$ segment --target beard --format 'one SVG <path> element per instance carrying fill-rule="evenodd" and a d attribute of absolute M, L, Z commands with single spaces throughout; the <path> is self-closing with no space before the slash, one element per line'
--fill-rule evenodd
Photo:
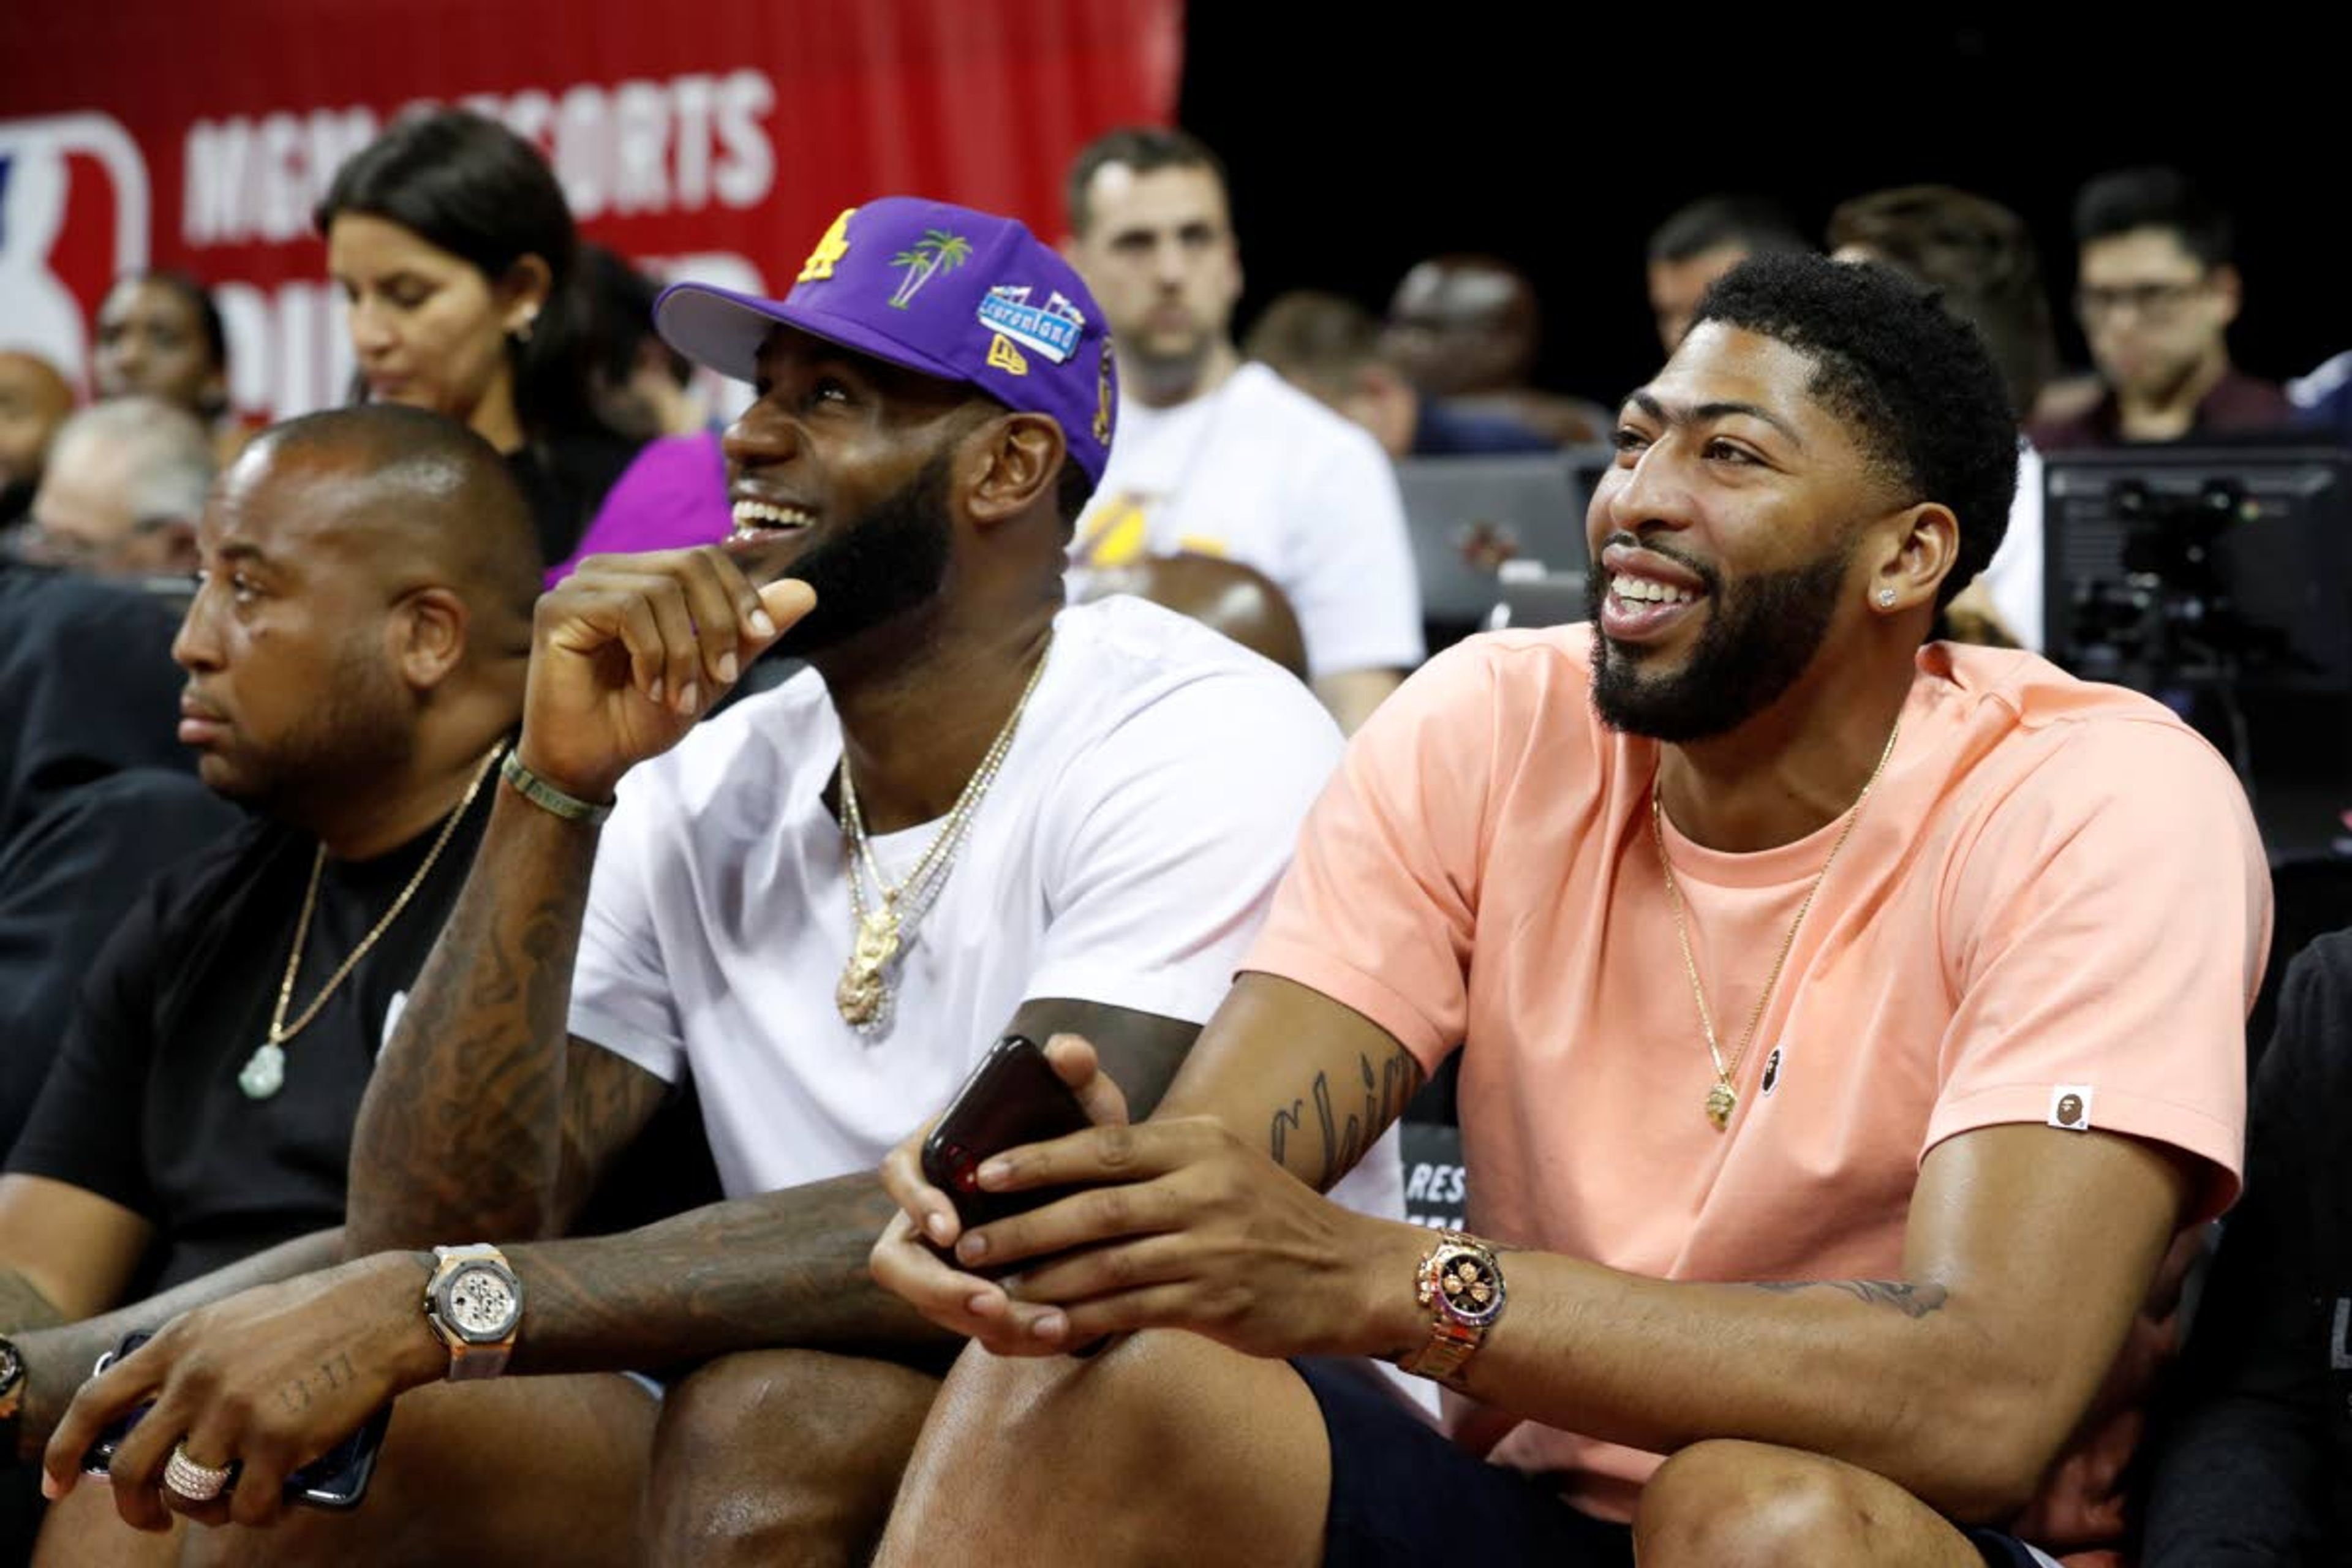
<path fill-rule="evenodd" d="M 1718 573 L 1651 542 L 1645 546 L 1698 574 L 1707 590 L 1708 621 L 1682 670 L 1644 676 L 1644 656 L 1615 647 L 1599 628 L 1607 574 L 1596 567 L 1587 579 L 1588 614 L 1594 625 L 1592 702 L 1601 720 L 1614 730 L 1675 743 L 1707 739 L 1733 730 L 1782 696 L 1811 666 L 1827 634 L 1856 542 L 1852 534 L 1818 559 L 1794 567 L 1744 578 L 1727 595 Z"/>
<path fill-rule="evenodd" d="M 783 574 L 806 583 L 816 595 L 815 606 L 774 645 L 773 653 L 803 659 L 898 617 L 936 599 L 945 580 L 952 549 L 948 501 L 950 459 L 942 451 L 903 485 L 804 554 Z"/>
<path fill-rule="evenodd" d="M 324 812 L 313 808 L 377 790 L 408 768 L 415 750 L 416 707 L 412 694 L 386 663 L 380 641 L 362 632 L 336 653 L 331 674 L 299 720 L 271 737 L 257 740 L 237 730 L 234 746 L 199 760 L 198 774 L 216 794 L 275 819 L 307 827 Z"/>

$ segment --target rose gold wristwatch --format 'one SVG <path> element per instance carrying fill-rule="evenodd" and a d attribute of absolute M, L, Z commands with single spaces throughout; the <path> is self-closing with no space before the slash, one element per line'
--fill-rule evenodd
<path fill-rule="evenodd" d="M 1502 1314 L 1507 1301 L 1504 1279 L 1493 1248 L 1467 1233 L 1444 1230 L 1416 1271 L 1417 1300 L 1431 1311 L 1431 1338 L 1428 1343 L 1400 1358 L 1396 1364 L 1406 1373 L 1449 1384 L 1457 1383 L 1461 1371 Z"/>
<path fill-rule="evenodd" d="M 431 1327 L 450 1351 L 449 1382 L 497 1377 L 504 1370 L 516 1341 L 523 1302 L 522 1285 L 498 1247 L 480 1245 L 434 1247 L 436 1266 L 425 1290 L 424 1311 Z"/>

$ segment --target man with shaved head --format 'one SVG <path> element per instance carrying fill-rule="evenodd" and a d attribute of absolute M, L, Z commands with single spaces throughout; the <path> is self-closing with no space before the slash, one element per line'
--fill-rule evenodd
<path fill-rule="evenodd" d="M 102 1349 L 236 1285 L 317 1268 L 338 1256 L 351 1128 L 377 1052 L 464 879 L 492 795 L 486 781 L 519 721 L 540 564 L 528 510 L 496 452 L 460 425 L 412 409 L 383 405 L 312 415 L 265 432 L 218 481 L 196 531 L 201 584 L 172 650 L 186 676 L 177 731 L 207 786 L 257 814 L 217 845 L 166 871 L 136 900 L 92 967 L 55 1068 L 0 1180 L 0 1406 L 6 1448 L 32 1452 Z M 168 1542 L 127 1531 L 92 1495 L 52 1510 L 38 1561 L 171 1561 Z"/>

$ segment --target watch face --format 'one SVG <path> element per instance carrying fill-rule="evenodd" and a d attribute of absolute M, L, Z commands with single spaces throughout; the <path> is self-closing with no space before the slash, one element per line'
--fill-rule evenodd
<path fill-rule="evenodd" d="M 15 1346 L 5 1340 L 0 1340 L 0 1397 L 12 1392 L 22 1380 L 24 1373 L 24 1363 Z"/>
<path fill-rule="evenodd" d="M 443 1292 L 445 1321 L 462 1337 L 474 1342 L 492 1342 L 508 1337 L 520 1309 L 514 1289 L 502 1271 L 486 1265 L 477 1264 L 462 1268 L 448 1279 Z"/>
<path fill-rule="evenodd" d="M 1484 1327 L 1494 1321 L 1503 1310 L 1505 1297 L 1502 1277 L 1489 1258 L 1470 1248 L 1454 1248 L 1443 1253 L 1437 1260 L 1436 1273 L 1442 1301 L 1448 1315 L 1469 1327 Z"/>

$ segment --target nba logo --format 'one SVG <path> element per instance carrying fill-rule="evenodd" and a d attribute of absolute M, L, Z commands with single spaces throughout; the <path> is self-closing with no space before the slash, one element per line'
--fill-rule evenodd
<path fill-rule="evenodd" d="M 74 384 L 86 384 L 89 353 L 86 323 L 115 277 L 147 267 L 150 255 L 150 186 L 145 162 L 125 127 L 106 114 L 84 113 L 0 122 L 0 347 L 26 351 L 48 360 Z"/>
<path fill-rule="evenodd" d="M 1784 1047 L 1777 1045 L 1768 1055 L 1763 1067 L 1760 1083 L 1760 1094 L 1762 1098 L 1769 1098 L 1777 1088 L 1781 1073 Z"/>

